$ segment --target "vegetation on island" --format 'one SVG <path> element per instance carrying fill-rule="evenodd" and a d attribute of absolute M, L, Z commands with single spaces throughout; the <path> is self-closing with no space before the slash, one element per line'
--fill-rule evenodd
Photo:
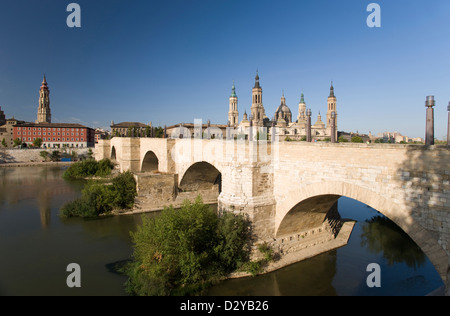
<path fill-rule="evenodd" d="M 107 184 L 97 181 L 89 181 L 83 189 L 81 197 L 74 201 L 68 203 L 63 206 L 60 211 L 60 215 L 67 218 L 74 217 L 96 217 L 100 215 L 109 213 L 115 209 L 129 209 L 133 207 L 135 198 L 137 194 L 136 189 L 136 182 L 132 173 L 128 171 L 113 178 L 111 184 Z"/>
<path fill-rule="evenodd" d="M 194 203 L 186 201 L 181 209 L 176 210 L 172 207 L 166 207 L 158 217 L 150 218 L 142 215 L 143 222 L 131 236 L 134 243 L 134 252 L 132 260 L 122 267 L 122 272 L 129 277 L 126 283 L 126 289 L 129 294 L 142 296 L 153 295 L 194 295 L 201 294 L 210 286 L 241 266 L 248 261 L 250 251 L 249 246 L 250 235 L 249 222 L 241 215 L 236 215 L 228 211 L 219 215 L 209 206 L 204 204 L 199 196 Z"/>
<path fill-rule="evenodd" d="M 105 177 L 111 174 L 111 172 L 114 166 L 110 160 L 105 158 L 105 159 L 98 161 L 91 159 L 84 160 L 73 164 L 64 172 L 63 177 L 73 179 L 91 177 Z"/>

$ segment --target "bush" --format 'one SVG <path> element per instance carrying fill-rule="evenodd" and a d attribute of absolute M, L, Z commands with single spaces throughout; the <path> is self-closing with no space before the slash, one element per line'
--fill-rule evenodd
<path fill-rule="evenodd" d="M 112 170 L 114 166 L 109 159 L 104 159 L 98 162 L 93 159 L 89 159 L 72 164 L 64 173 L 62 177 L 75 179 L 76 178 L 82 178 L 96 176 L 100 177 L 104 177 L 110 175 Z"/>
<path fill-rule="evenodd" d="M 363 143 L 363 139 L 359 136 L 355 136 L 351 138 L 351 142 L 354 143 Z"/>
<path fill-rule="evenodd" d="M 114 206 L 121 208 L 129 208 L 133 207 L 135 198 L 137 194 L 136 187 L 136 182 L 133 175 L 130 171 L 125 172 L 121 174 L 113 179 L 113 183 L 112 185 L 115 196 L 114 201 Z"/>
<path fill-rule="evenodd" d="M 180 210 L 176 210 L 171 207 L 165 208 L 159 216 L 154 218 L 142 217 L 143 223 L 132 236 L 134 247 L 133 260 L 125 266 L 123 271 L 128 275 L 127 292 L 134 295 L 184 295 L 199 294 L 215 281 L 219 279 L 234 269 L 248 258 L 247 244 L 249 239 L 248 222 L 241 216 L 226 213 L 220 217 L 207 205 L 203 204 L 200 197 L 194 203 L 186 202 Z"/>
<path fill-rule="evenodd" d="M 72 202 L 67 203 L 61 208 L 60 213 L 62 217 L 96 217 L 102 214 L 108 213 L 116 208 L 121 209 L 128 208 L 132 208 L 134 204 L 134 199 L 137 195 L 136 188 L 136 183 L 131 172 L 125 172 L 113 179 L 112 185 L 103 184 L 96 181 L 91 181 L 86 184 L 82 191 L 82 196 L 78 199 Z"/>

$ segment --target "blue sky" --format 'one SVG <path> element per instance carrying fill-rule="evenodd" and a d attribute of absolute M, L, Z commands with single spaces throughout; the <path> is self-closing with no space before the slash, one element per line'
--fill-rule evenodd
<path fill-rule="evenodd" d="M 0 105 L 8 117 L 31 121 L 36 119 L 39 87 L 45 72 L 49 86 L 53 121 L 80 123 L 93 127 L 108 127 L 111 121 L 137 121 L 159 125 L 192 122 L 197 118 L 220 124 L 226 124 L 231 86 L 235 80 L 241 120 L 244 110 L 250 112 L 251 92 L 257 68 L 263 90 L 263 102 L 268 116 L 272 117 L 278 105 L 283 90 L 293 117 L 297 117 L 300 94 L 304 92 L 307 105 L 312 110 L 314 122 L 319 111 L 324 116 L 331 79 L 334 83 L 337 105 L 339 130 L 379 133 L 385 131 L 398 131 L 411 137 L 425 137 L 425 100 L 427 95 L 435 95 L 435 136 L 441 140 L 447 132 L 447 106 L 450 100 L 450 0 L 413 1 L 403 0 L 376 1 L 354 0 L 337 1 L 327 0 L 280 1 L 268 0 L 168 0 L 160 1 L 138 0 L 104 0 L 74 1 L 81 6 L 81 28 L 69 28 L 66 24 L 68 0 L 0 0 Z M 373 1 L 381 6 L 381 28 L 368 28 L 366 6 Z"/>

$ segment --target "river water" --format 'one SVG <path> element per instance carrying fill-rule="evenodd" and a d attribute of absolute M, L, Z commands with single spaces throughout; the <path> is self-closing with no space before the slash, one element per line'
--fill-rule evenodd
<path fill-rule="evenodd" d="M 132 253 L 132 244 L 129 232 L 134 231 L 141 222 L 141 215 L 115 216 L 92 220 L 76 219 L 63 219 L 59 217 L 59 209 L 63 204 L 80 196 L 82 183 L 62 180 L 63 167 L 22 167 L 18 168 L 0 168 L 0 295 L 126 295 L 123 284 L 127 279 L 114 271 L 115 263 L 129 259 Z M 262 276 L 225 281 L 211 288 L 208 295 L 402 295 L 425 295 L 443 286 L 443 282 L 429 260 L 407 235 L 390 221 L 375 210 L 363 204 L 348 198 L 340 198 L 338 208 L 342 218 L 351 218 L 357 222 L 347 245 L 340 248 Z M 71 262 L 81 266 L 81 288 L 69 288 L 65 281 L 70 274 L 66 269 Z M 368 288 L 366 281 L 370 273 L 365 270 L 370 263 L 380 264 L 381 288 Z M 157 216 L 156 212 L 143 216 Z"/>

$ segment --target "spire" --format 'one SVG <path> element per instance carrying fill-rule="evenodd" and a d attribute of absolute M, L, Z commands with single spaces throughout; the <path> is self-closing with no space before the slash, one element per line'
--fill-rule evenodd
<path fill-rule="evenodd" d="M 333 81 L 331 81 L 330 94 L 329 98 L 330 97 L 335 97 L 334 92 Z"/>
<path fill-rule="evenodd" d="M 256 70 L 255 84 L 254 88 L 261 88 L 259 82 L 259 77 L 258 70 Z"/>
<path fill-rule="evenodd" d="M 286 100 L 284 94 L 284 89 L 282 92 L 281 103 L 281 105 L 285 105 L 286 104 Z"/>
<path fill-rule="evenodd" d="M 48 85 L 47 83 L 45 74 L 44 74 L 42 83 L 41 84 L 41 89 L 46 88 L 44 89 L 48 89 Z"/>
<path fill-rule="evenodd" d="M 305 94 L 301 93 L 301 98 L 300 103 L 305 103 L 304 99 L 304 95 Z"/>
<path fill-rule="evenodd" d="M 235 89 L 235 84 L 233 79 L 232 92 L 231 97 L 237 97 Z"/>

